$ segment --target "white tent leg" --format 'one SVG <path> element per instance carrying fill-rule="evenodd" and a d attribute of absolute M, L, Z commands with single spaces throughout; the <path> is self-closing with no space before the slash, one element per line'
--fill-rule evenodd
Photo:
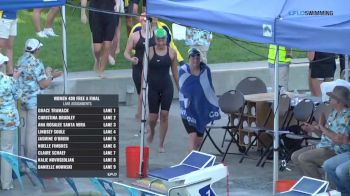
<path fill-rule="evenodd" d="M 146 22 L 146 31 L 145 48 L 143 72 L 143 78 L 144 78 L 142 82 L 142 98 L 141 117 L 141 124 L 140 143 L 140 158 L 139 173 L 139 177 L 143 177 L 144 158 L 143 154 L 144 150 L 144 135 L 146 124 L 146 111 L 146 105 L 147 101 L 146 94 L 146 83 L 147 79 L 148 61 L 149 48 L 150 28 L 150 22 L 148 19 Z"/>
<path fill-rule="evenodd" d="M 278 66 L 279 58 L 279 47 L 277 44 L 276 48 L 276 52 L 274 70 L 274 75 L 275 79 L 274 88 L 275 89 L 274 94 L 274 110 L 273 108 L 274 114 L 274 136 L 273 143 L 274 141 L 273 148 L 273 175 L 273 195 L 275 195 L 276 183 L 278 179 L 278 175 L 279 157 L 279 151 L 278 153 L 279 145 L 279 132 L 278 134 L 279 128 L 279 114 L 278 110 L 279 98 L 279 64 Z"/>
<path fill-rule="evenodd" d="M 67 59 L 67 48 L 66 31 L 66 13 L 65 6 L 62 6 L 62 35 L 63 53 L 63 61 L 64 79 L 64 89 L 63 94 L 66 94 L 67 92 L 67 66 L 68 68 Z"/>

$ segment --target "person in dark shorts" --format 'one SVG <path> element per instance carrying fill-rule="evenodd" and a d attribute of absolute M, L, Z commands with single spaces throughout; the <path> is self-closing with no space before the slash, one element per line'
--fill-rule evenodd
<path fill-rule="evenodd" d="M 182 121 L 186 130 L 189 135 L 188 147 L 188 151 L 199 150 L 203 137 L 206 126 L 209 122 L 220 119 L 220 115 L 217 96 L 216 97 L 212 81 L 211 72 L 209 68 L 205 63 L 201 62 L 201 54 L 199 50 L 195 48 L 191 48 L 188 53 L 189 57 L 189 63 L 182 66 L 179 71 L 179 97 L 180 109 Z"/>
<path fill-rule="evenodd" d="M 320 86 L 322 82 L 328 82 L 333 80 L 336 68 L 336 63 L 335 61 L 336 55 L 332 53 L 316 52 L 308 52 L 308 57 L 310 61 L 309 68 L 309 77 L 310 75 L 309 85 L 311 92 L 312 96 L 321 96 L 321 91 Z"/>
<path fill-rule="evenodd" d="M 136 119 L 140 119 L 141 115 L 141 90 L 142 76 L 143 64 L 143 60 L 145 49 L 146 25 L 145 27 L 146 20 L 146 16 L 142 15 L 141 17 L 140 15 L 140 21 L 142 25 L 142 26 L 141 30 L 135 32 L 130 35 L 128 39 L 127 45 L 124 52 L 124 57 L 132 63 L 132 77 L 139 96 L 138 106 L 138 110 L 135 116 Z M 149 46 L 152 47 L 155 45 L 155 40 L 153 35 L 153 31 L 151 31 L 151 38 L 149 41 Z M 134 51 L 135 49 L 135 54 L 133 57 L 131 54 L 133 49 Z"/>
<path fill-rule="evenodd" d="M 157 123 L 158 117 L 160 115 L 160 133 L 158 149 L 159 153 L 165 152 L 164 146 L 164 142 L 168 127 L 168 121 L 169 111 L 173 97 L 173 90 L 174 92 L 172 81 L 169 72 L 170 67 L 177 88 L 179 87 L 178 82 L 177 60 L 175 51 L 171 48 L 167 46 L 167 35 L 166 31 L 162 28 L 157 28 L 154 32 L 156 39 L 156 44 L 154 47 L 150 47 L 149 52 L 149 63 L 147 79 L 148 85 L 148 92 L 149 114 L 149 124 L 150 130 L 148 134 L 147 141 L 148 145 L 152 143 L 155 132 L 155 127 Z"/>
<path fill-rule="evenodd" d="M 92 33 L 93 43 L 93 47 L 95 58 L 96 56 L 95 68 L 100 78 L 104 78 L 104 70 L 107 63 L 110 49 L 111 45 L 119 19 L 118 15 L 111 14 L 98 12 L 90 10 L 89 13 L 89 19 L 90 29 Z M 107 11 L 114 12 L 116 7 L 116 0 L 90 0 L 90 7 L 96 9 Z"/>

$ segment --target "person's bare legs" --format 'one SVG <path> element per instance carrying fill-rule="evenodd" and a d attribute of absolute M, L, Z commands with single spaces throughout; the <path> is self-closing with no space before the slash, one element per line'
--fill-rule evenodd
<path fill-rule="evenodd" d="M 308 72 L 308 83 L 309 89 L 311 93 L 312 94 L 313 94 L 312 91 L 311 76 L 311 69 L 309 69 Z"/>
<path fill-rule="evenodd" d="M 142 91 L 139 95 L 138 93 L 138 104 L 137 113 L 135 114 L 135 118 L 136 120 L 140 120 L 141 119 L 142 105 Z"/>
<path fill-rule="evenodd" d="M 100 57 L 99 71 L 99 77 L 104 78 L 105 78 L 104 73 L 107 62 L 108 62 L 108 58 L 111 46 L 111 41 L 105 41 L 103 42 L 102 53 Z"/>
<path fill-rule="evenodd" d="M 148 122 L 150 129 L 150 131 L 148 133 L 147 140 L 147 144 L 150 145 L 153 141 L 154 136 L 155 132 L 155 128 L 157 123 L 158 115 L 159 114 L 153 113 L 149 113 L 149 118 Z"/>
<path fill-rule="evenodd" d="M 50 8 L 50 9 L 48 13 L 45 25 L 45 28 L 52 28 L 54 20 L 56 16 L 60 9 L 59 7 L 54 7 Z"/>
<path fill-rule="evenodd" d="M 191 151 L 196 149 L 196 143 L 197 133 L 194 132 L 189 134 L 188 147 L 188 152 L 190 153 Z"/>
<path fill-rule="evenodd" d="M 41 30 L 41 26 L 40 17 L 41 11 L 42 9 L 40 8 L 36 8 L 38 9 L 33 9 L 32 18 L 34 26 L 36 32 L 40 32 Z"/>
<path fill-rule="evenodd" d="M 324 80 L 320 80 L 316 78 L 311 78 L 311 86 L 310 91 L 311 89 L 312 96 L 321 96 L 321 91 L 320 86 L 323 81 Z"/>
<path fill-rule="evenodd" d="M 160 127 L 159 144 L 159 152 L 161 153 L 165 152 L 164 143 L 164 142 L 166 135 L 168 127 L 168 123 L 169 111 L 161 110 L 160 113 Z"/>
<path fill-rule="evenodd" d="M 108 60 L 109 64 L 114 65 L 115 65 L 115 57 L 120 51 L 119 45 L 120 41 L 120 34 L 121 20 L 119 16 L 119 21 L 117 27 L 116 25 L 115 33 L 113 39 L 111 43 L 110 54 L 109 52 Z"/>
<path fill-rule="evenodd" d="M 204 138 L 197 136 L 197 133 L 195 132 L 192 133 L 190 133 L 189 136 L 188 150 L 189 154 L 192 150 L 194 150 L 198 151 L 202 142 L 202 139 Z"/>
<path fill-rule="evenodd" d="M 102 43 L 93 43 L 93 52 L 95 59 L 95 63 L 94 67 L 97 73 L 100 74 L 100 69 L 98 68 L 100 68 L 102 52 Z"/>
<path fill-rule="evenodd" d="M 83 24 L 87 24 L 88 20 L 87 13 L 86 15 L 87 0 L 81 0 L 80 3 L 81 7 L 82 5 L 81 12 L 81 21 Z"/>
<path fill-rule="evenodd" d="M 117 28 L 116 26 L 116 31 L 113 39 L 110 53 L 111 56 L 115 57 L 115 55 L 119 54 L 120 50 L 120 40 L 121 24 L 121 19 L 119 16 L 119 22 Z"/>
<path fill-rule="evenodd" d="M 7 41 L 7 47 L 6 54 L 9 59 L 9 60 L 6 66 L 6 73 L 7 75 L 12 74 L 13 74 L 14 70 L 13 72 L 13 48 L 14 44 L 15 36 L 9 36 L 9 39 Z"/>
<path fill-rule="evenodd" d="M 197 136 L 196 138 L 195 149 L 194 150 L 198 151 L 202 143 L 203 139 L 203 137 L 201 137 Z"/>

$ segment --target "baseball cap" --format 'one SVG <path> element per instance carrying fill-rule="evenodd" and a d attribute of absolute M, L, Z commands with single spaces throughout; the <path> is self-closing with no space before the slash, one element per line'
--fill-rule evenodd
<path fill-rule="evenodd" d="M 43 45 L 40 41 L 34 38 L 31 38 L 27 40 L 25 44 L 25 51 L 32 52 L 42 47 Z"/>
<path fill-rule="evenodd" d="M 1 65 L 8 61 L 9 60 L 7 56 L 4 56 L 4 55 L 0 53 L 0 65 Z"/>
<path fill-rule="evenodd" d="M 166 38 L 167 36 L 167 32 L 162 28 L 158 28 L 154 31 L 155 33 L 155 37 L 158 38 Z"/>

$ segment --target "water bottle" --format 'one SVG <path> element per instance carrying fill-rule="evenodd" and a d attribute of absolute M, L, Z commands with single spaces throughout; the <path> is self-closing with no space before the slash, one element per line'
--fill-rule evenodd
<path fill-rule="evenodd" d="M 293 105 L 297 105 L 299 102 L 299 93 L 296 88 L 293 92 L 292 101 L 293 99 L 292 104 Z"/>

